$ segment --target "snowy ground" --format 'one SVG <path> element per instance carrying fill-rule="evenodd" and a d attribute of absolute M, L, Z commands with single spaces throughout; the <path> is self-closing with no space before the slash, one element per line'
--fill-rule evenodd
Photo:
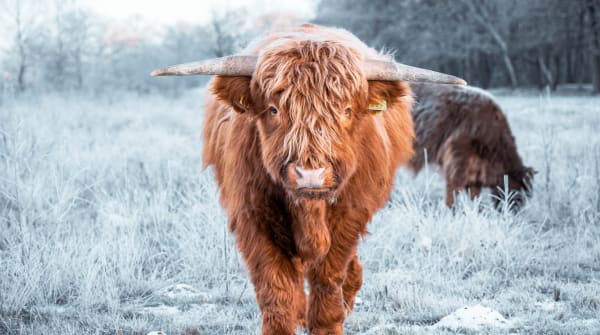
<path fill-rule="evenodd" d="M 5 102 L 0 107 L 0 334 L 146 334 L 154 330 L 172 334 L 259 334 L 260 319 L 252 288 L 227 230 L 211 170 L 201 170 L 201 94 L 198 90 L 176 100 L 157 97 L 114 96 L 93 101 L 79 97 L 46 96 Z M 454 213 L 443 206 L 443 182 L 433 169 L 414 178 L 408 172 L 400 172 L 390 204 L 370 223 L 370 234 L 361 244 L 360 253 L 365 269 L 365 281 L 356 310 L 345 323 L 347 334 L 511 334 L 596 334 L 600 333 L 600 112 L 600 97 L 499 92 L 499 100 L 511 122 L 524 162 L 537 168 L 534 197 L 523 211 L 516 215 L 489 210 L 485 196 L 480 202 L 460 201 Z"/>

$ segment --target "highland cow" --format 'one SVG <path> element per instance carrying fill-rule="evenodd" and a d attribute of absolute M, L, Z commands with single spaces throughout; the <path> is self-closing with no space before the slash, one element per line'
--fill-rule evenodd
<path fill-rule="evenodd" d="M 397 167 L 412 157 L 413 126 L 410 113 L 412 94 L 405 81 L 425 81 L 462 84 L 458 78 L 396 63 L 389 56 L 374 52 L 348 31 L 305 24 L 297 28 L 271 32 L 254 41 L 239 55 L 175 66 L 155 71 L 153 75 L 215 74 L 207 97 L 204 136 L 204 164 L 214 166 L 221 193 L 221 202 L 228 214 L 229 228 L 236 238 L 236 243 L 245 261 L 262 315 L 262 334 L 295 334 L 295 326 L 307 326 L 311 334 L 343 334 L 343 320 L 352 309 L 355 296 L 362 284 L 362 267 L 357 257 L 357 245 L 375 211 L 384 205 L 389 196 Z M 310 294 L 306 303 L 304 279 L 310 284 Z"/>
<path fill-rule="evenodd" d="M 480 89 L 465 86 L 421 84 L 410 84 L 417 101 L 412 111 L 416 135 L 413 146 L 415 154 L 409 165 L 415 173 L 422 169 L 426 162 L 439 166 L 446 181 L 445 203 L 451 208 L 459 191 L 468 191 L 472 199 L 478 196 L 484 187 L 490 187 L 497 208 L 501 199 L 507 198 L 506 190 L 511 192 L 510 201 L 514 210 L 519 208 L 525 199 L 524 195 L 530 195 L 532 178 L 534 170 L 523 165 L 507 120 L 501 109 L 490 94 Z"/>

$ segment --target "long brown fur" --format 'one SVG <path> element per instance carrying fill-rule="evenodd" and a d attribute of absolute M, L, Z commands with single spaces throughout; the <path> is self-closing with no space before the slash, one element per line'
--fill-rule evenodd
<path fill-rule="evenodd" d="M 397 167 L 411 159 L 414 134 L 410 112 L 412 97 L 409 86 L 402 82 L 368 82 L 358 64 L 363 59 L 390 59 L 369 48 L 347 31 L 305 24 L 297 28 L 272 32 L 253 42 L 243 53 L 259 56 L 256 71 L 252 77 L 214 77 L 206 103 L 206 119 L 204 131 L 204 164 L 214 166 L 221 191 L 221 202 L 228 214 L 230 231 L 235 234 L 237 245 L 247 265 L 262 315 L 262 334 L 295 334 L 296 326 L 306 326 L 311 334 L 343 334 L 343 321 L 353 307 L 355 295 L 362 285 L 362 267 L 357 257 L 357 245 L 374 213 L 385 204 L 389 196 Z M 324 190 L 304 190 L 296 188 L 295 166 L 312 169 L 325 168 Z M 368 109 L 368 104 L 387 100 L 387 110 L 378 114 Z M 311 287 L 307 298 L 304 291 L 305 278 Z"/>
<path fill-rule="evenodd" d="M 472 198 L 479 195 L 483 187 L 491 188 L 495 201 L 502 197 L 500 189 L 505 190 L 504 175 L 508 177 L 508 189 L 514 193 L 513 204 L 516 210 L 524 200 L 523 194 L 530 194 L 532 178 L 534 170 L 523 165 L 507 120 L 501 109 L 490 94 L 477 88 L 445 85 L 419 84 L 410 84 L 417 100 L 412 112 L 415 124 L 416 137 L 414 143 L 415 155 L 409 164 L 416 173 L 422 169 L 426 161 L 439 166 L 447 184 L 445 201 L 448 206 L 453 206 L 457 192 L 468 190 Z"/>

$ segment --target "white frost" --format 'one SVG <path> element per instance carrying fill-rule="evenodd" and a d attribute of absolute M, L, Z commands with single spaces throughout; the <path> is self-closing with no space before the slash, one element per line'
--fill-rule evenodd
<path fill-rule="evenodd" d="M 535 303 L 535 307 L 539 308 L 541 310 L 551 312 L 561 308 L 561 304 L 557 302 L 553 301 L 542 301 L 544 302 L 539 302 Z"/>
<path fill-rule="evenodd" d="M 419 245 L 422 249 L 422 250 L 426 252 L 430 252 L 432 248 L 433 242 L 433 241 L 430 236 L 425 235 L 421 235 L 421 239 L 420 240 Z"/>
<path fill-rule="evenodd" d="M 460 329 L 479 330 L 483 328 L 507 328 L 512 326 L 512 322 L 504 318 L 499 312 L 484 306 L 477 304 L 478 305 L 464 307 L 455 311 L 449 315 L 443 318 L 433 326 L 437 327 L 453 329 Z"/>
<path fill-rule="evenodd" d="M 157 292 L 159 296 L 165 297 L 175 301 L 208 301 L 211 297 L 205 292 L 199 291 L 199 290 L 189 285 L 185 284 L 178 284 L 174 285 L 171 285 L 164 288 Z"/>
<path fill-rule="evenodd" d="M 146 313 L 156 315 L 165 316 L 169 316 L 171 317 L 181 313 L 181 311 L 175 306 L 157 305 L 159 306 L 144 307 L 143 310 Z"/>
<path fill-rule="evenodd" d="M 357 297 L 356 295 L 355 300 L 354 302 L 355 306 L 359 306 L 363 304 L 363 302 L 362 297 L 361 299 L 358 295 Z"/>

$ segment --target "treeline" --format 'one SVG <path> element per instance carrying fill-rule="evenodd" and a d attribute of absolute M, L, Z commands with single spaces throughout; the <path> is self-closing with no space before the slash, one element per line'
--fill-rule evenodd
<path fill-rule="evenodd" d="M 562 83 L 594 83 L 595 91 L 600 93 L 600 0 L 320 0 L 315 23 L 345 27 L 375 48 L 387 48 L 395 53 L 398 61 L 463 76 L 472 84 L 483 87 L 506 86 L 532 86 L 553 88 Z M 298 23 L 281 16 L 263 17 L 260 22 L 249 22 L 247 13 L 241 11 L 215 15 L 210 22 L 196 25 L 180 24 L 164 27 L 136 18 L 117 21 L 101 17 L 86 10 L 80 0 L 0 0 L 0 96 L 43 91 L 85 91 L 100 94 L 120 90 L 153 93 L 175 94 L 206 81 L 204 77 L 168 78 L 155 79 L 148 76 L 149 71 L 159 66 L 225 55 L 236 51 L 255 35 L 273 26 L 276 21 L 278 26 Z"/>
<path fill-rule="evenodd" d="M 388 48 L 394 52 L 398 61 L 451 73 L 463 77 L 472 84 L 483 87 L 502 86 L 531 86 L 556 88 L 559 83 L 594 83 L 594 92 L 600 92 L 600 0 L 372 0 L 366 1 L 344 0 L 321 0 L 315 23 L 345 27 L 376 48 Z"/>
<path fill-rule="evenodd" d="M 197 25 L 181 24 L 165 27 L 137 18 L 126 20 L 116 20 L 101 17 L 87 10 L 76 0 L 0 0 L 0 31 L 5 39 L 0 41 L 0 92 L 5 96 L 31 92 L 58 91 L 89 92 L 93 94 L 109 94 L 117 90 L 135 91 L 142 94 L 158 92 L 175 95 L 190 87 L 197 86 L 208 79 L 203 77 L 169 78 L 156 79 L 149 76 L 149 72 L 157 67 L 228 54 L 239 48 L 255 32 L 247 29 L 242 32 L 240 27 L 244 25 L 242 13 L 229 12 L 214 16 L 210 22 Z"/>

